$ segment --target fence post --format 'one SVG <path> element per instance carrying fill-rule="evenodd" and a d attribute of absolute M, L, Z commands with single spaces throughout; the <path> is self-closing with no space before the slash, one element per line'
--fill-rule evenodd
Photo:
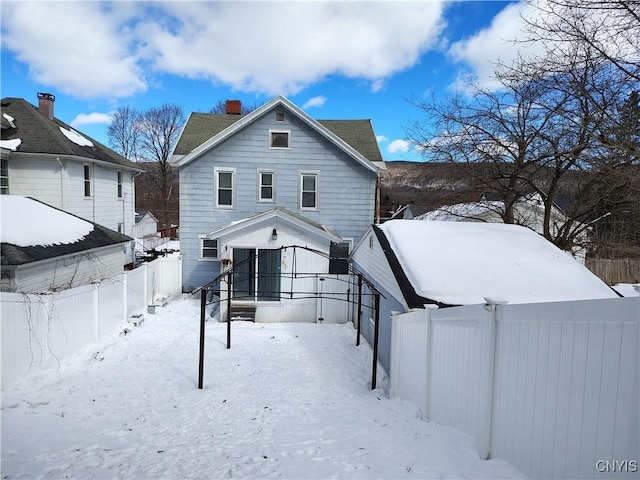
<path fill-rule="evenodd" d="M 495 368 L 495 358 L 497 327 L 497 307 L 508 303 L 508 301 L 497 297 L 483 297 L 486 302 L 485 308 L 490 311 L 489 352 L 489 359 L 487 384 L 488 386 L 487 392 L 488 396 L 487 401 L 487 411 L 486 415 L 487 423 L 486 427 L 487 435 L 487 454 L 486 459 L 491 459 L 491 447 L 492 429 L 494 414 L 493 408 L 494 390 Z"/>
<path fill-rule="evenodd" d="M 433 341 L 432 338 L 432 313 L 439 308 L 437 304 L 423 304 L 426 311 L 427 331 L 427 342 L 425 359 L 426 361 L 426 392 L 424 402 L 424 417 L 428 420 L 430 417 L 429 405 L 430 405 L 429 399 L 431 388 L 430 382 L 431 376 L 431 354 Z"/>
<path fill-rule="evenodd" d="M 123 310 L 123 320 L 127 322 L 128 316 L 128 278 L 129 274 L 126 270 L 123 274 L 122 288 Z"/>
<path fill-rule="evenodd" d="M 390 353 L 391 351 L 390 366 L 390 397 L 395 399 L 397 394 L 398 370 L 399 370 L 397 357 L 398 355 L 397 335 L 398 335 L 397 329 L 399 328 L 397 322 L 397 316 L 401 313 L 397 311 L 391 311 L 390 315 L 391 317 L 391 346 Z"/>
<path fill-rule="evenodd" d="M 98 341 L 100 337 L 100 330 L 99 311 L 100 313 L 99 304 L 99 283 L 94 284 L 93 297 L 93 305 L 94 325 L 95 341 Z"/>

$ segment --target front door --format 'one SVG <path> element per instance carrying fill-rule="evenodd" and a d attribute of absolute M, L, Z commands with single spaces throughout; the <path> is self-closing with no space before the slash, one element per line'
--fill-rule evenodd
<path fill-rule="evenodd" d="M 233 249 L 233 291 L 232 298 L 239 300 L 255 300 L 255 249 Z"/>
<path fill-rule="evenodd" d="M 233 291 L 232 298 L 238 300 L 278 301 L 280 299 L 281 249 L 233 249 Z"/>

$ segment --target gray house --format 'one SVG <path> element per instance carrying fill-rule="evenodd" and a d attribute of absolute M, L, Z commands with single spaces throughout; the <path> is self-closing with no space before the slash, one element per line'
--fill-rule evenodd
<path fill-rule="evenodd" d="M 246 116 L 233 114 L 240 111 L 238 101 L 227 102 L 227 114 L 191 113 L 174 151 L 171 162 L 179 168 L 180 192 L 181 253 L 183 257 L 183 290 L 190 291 L 209 282 L 226 269 L 234 267 L 233 300 L 266 307 L 255 317 L 264 321 L 316 319 L 316 305 L 308 305 L 308 314 L 301 314 L 300 308 L 284 309 L 267 308 L 286 304 L 280 294 L 283 288 L 283 279 L 302 271 L 309 274 L 308 282 L 318 282 L 318 275 L 337 272 L 329 256 L 347 258 L 352 245 L 358 242 L 371 223 L 376 221 L 378 206 L 378 178 L 384 166 L 370 120 L 315 120 L 283 96 L 278 96 Z M 317 285 L 296 285 L 295 290 L 316 289 Z M 305 247 L 298 250 L 282 247 Z M 295 296 L 290 289 L 289 301 Z"/>

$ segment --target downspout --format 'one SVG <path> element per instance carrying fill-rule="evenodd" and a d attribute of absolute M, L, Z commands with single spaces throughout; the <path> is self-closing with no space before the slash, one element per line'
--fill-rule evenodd
<path fill-rule="evenodd" d="M 60 172 L 61 176 L 61 182 L 60 186 L 61 196 L 60 201 L 61 199 L 61 210 L 67 211 L 67 201 L 66 203 L 67 195 L 67 181 L 66 168 L 65 164 L 61 161 L 60 157 L 56 157 L 56 159 L 61 168 Z"/>
<path fill-rule="evenodd" d="M 375 224 L 380 224 L 380 218 L 381 200 L 380 195 L 381 197 L 381 174 L 376 172 L 376 181 L 375 204 Z"/>

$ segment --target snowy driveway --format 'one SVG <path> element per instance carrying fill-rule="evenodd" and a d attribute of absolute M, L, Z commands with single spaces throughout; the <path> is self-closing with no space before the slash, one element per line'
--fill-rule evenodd
<path fill-rule="evenodd" d="M 111 336 L 62 364 L 60 370 L 33 375 L 8 387 L 2 394 L 2 478 L 201 478 L 205 479 L 230 478 L 505 478 L 524 477 L 519 471 L 500 460 L 480 461 L 470 437 L 450 428 L 420 420 L 415 406 L 387 398 L 384 387 L 370 391 L 371 349 L 365 342 L 355 347 L 355 330 L 349 325 L 232 323 L 232 350 L 226 350 L 226 324 L 207 322 L 204 390 L 197 390 L 199 315 L 199 300 L 184 295 L 148 316 L 144 324 L 127 335 Z"/>

